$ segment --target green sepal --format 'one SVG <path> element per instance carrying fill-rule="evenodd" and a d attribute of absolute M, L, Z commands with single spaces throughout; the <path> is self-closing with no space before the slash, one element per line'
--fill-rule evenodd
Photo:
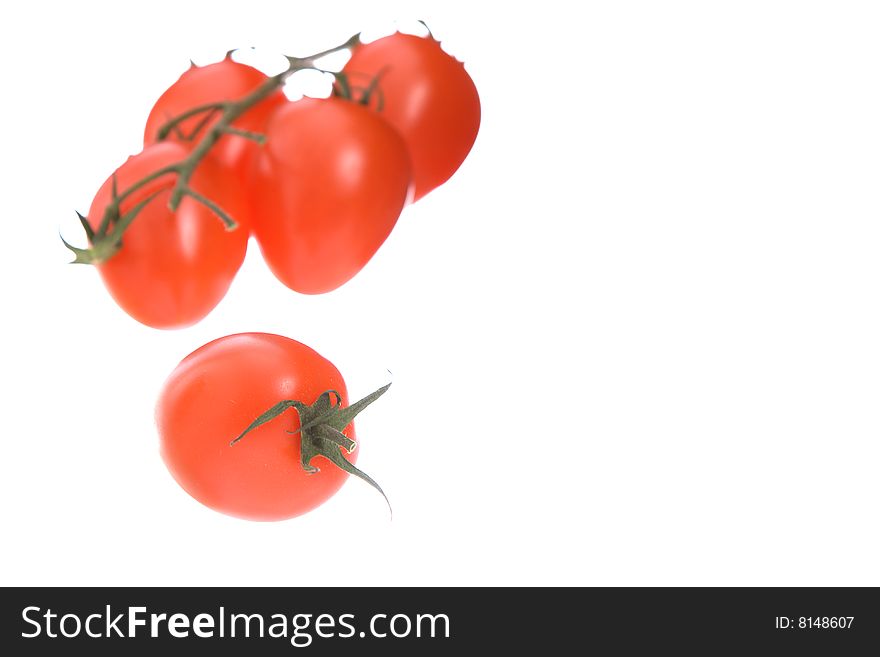
<path fill-rule="evenodd" d="M 77 211 L 76 212 L 78 217 L 90 244 L 94 241 L 95 233 L 91 226 L 87 220 L 87 218 Z"/>
<path fill-rule="evenodd" d="M 383 67 L 376 75 L 372 77 L 368 85 L 363 90 L 363 94 L 359 102 L 368 107 L 373 98 L 374 93 L 377 99 L 376 111 L 381 112 L 384 107 L 384 95 L 379 84 L 382 76 L 386 74 L 390 67 Z"/>
<path fill-rule="evenodd" d="M 95 259 L 91 249 L 84 249 L 72 246 L 59 233 L 59 236 L 62 242 L 74 255 L 74 260 L 69 264 L 93 264 Z"/>
<path fill-rule="evenodd" d="M 436 41 L 436 39 L 427 23 L 423 20 L 419 19 L 417 19 L 417 23 L 418 22 L 424 26 L 428 33 L 429 38 L 430 38 L 435 41 Z"/>
<path fill-rule="evenodd" d="M 335 83 L 333 87 L 334 96 L 340 97 L 346 100 L 353 100 L 352 92 L 352 88 L 347 74 L 343 72 L 334 72 Z"/>
<path fill-rule="evenodd" d="M 230 442 L 230 445 L 234 445 L 244 437 L 249 432 L 277 417 L 290 407 L 304 407 L 305 405 L 300 402 L 292 400 L 284 400 L 279 402 L 256 418 L 241 434 Z"/>
<path fill-rule="evenodd" d="M 96 259 L 99 261 L 103 261 L 116 253 L 122 245 L 121 236 L 127 228 L 143 209 L 149 203 L 164 190 L 161 189 L 154 192 L 138 203 L 115 221 L 112 229 L 109 233 L 99 234 L 96 242 L 93 248 L 99 255 Z M 115 214 L 119 215 L 118 207 L 112 206 L 116 207 Z"/>
<path fill-rule="evenodd" d="M 281 400 L 258 416 L 244 431 L 231 441 L 229 445 L 235 445 L 251 431 L 283 414 L 289 408 L 295 408 L 300 418 L 300 425 L 298 429 L 286 433 L 300 435 L 301 447 L 301 467 L 310 474 L 320 471 L 311 461 L 317 456 L 323 456 L 336 466 L 348 473 L 358 477 L 376 489 L 383 496 L 391 511 L 391 505 L 385 493 L 375 480 L 348 461 L 339 449 L 343 449 L 350 453 L 357 447 L 356 442 L 342 433 L 358 414 L 387 391 L 391 384 L 389 383 L 360 400 L 346 407 L 341 407 L 341 395 L 336 390 L 327 390 L 320 395 L 313 404 L 308 405 L 296 400 Z"/>
<path fill-rule="evenodd" d="M 96 233 L 83 215 L 77 212 L 78 217 L 87 237 L 90 247 L 85 249 L 73 246 L 60 236 L 62 242 L 74 255 L 74 259 L 70 264 L 97 264 L 103 262 L 116 253 L 122 246 L 121 235 L 146 205 L 164 190 L 158 190 L 145 198 L 120 217 L 117 203 L 111 203 L 105 212 L 105 220 L 109 225 L 107 218 L 113 216 L 118 218 L 112 222 L 112 230 L 108 233 L 100 230 Z"/>

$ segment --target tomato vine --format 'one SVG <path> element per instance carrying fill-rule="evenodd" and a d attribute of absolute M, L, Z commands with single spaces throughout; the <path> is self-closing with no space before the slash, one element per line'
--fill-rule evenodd
<path fill-rule="evenodd" d="M 341 44 L 306 57 L 287 56 L 289 68 L 269 78 L 250 93 L 238 100 L 213 103 L 196 107 L 172 119 L 159 130 L 160 139 L 166 137 L 186 119 L 205 113 L 204 125 L 213 114 L 220 113 L 218 121 L 208 129 L 186 158 L 177 163 L 159 169 L 120 191 L 114 177 L 111 197 L 98 228 L 94 230 L 82 214 L 77 213 L 89 243 L 87 249 L 71 245 L 62 237 L 62 242 L 74 255 L 73 264 L 98 264 L 107 260 L 120 250 L 124 233 L 140 212 L 159 192 L 153 192 L 123 214 L 121 204 L 137 191 L 164 176 L 176 175 L 168 206 L 173 211 L 177 210 L 184 197 L 189 197 L 210 209 L 223 223 L 228 230 L 235 230 L 238 224 L 226 211 L 213 201 L 193 190 L 189 183 L 198 165 L 224 134 L 233 134 L 262 143 L 266 139 L 263 135 L 235 128 L 231 124 L 248 110 L 280 88 L 293 73 L 306 69 L 324 70 L 315 66 L 315 61 L 333 53 L 354 48 L 361 42 L 359 32 Z"/>

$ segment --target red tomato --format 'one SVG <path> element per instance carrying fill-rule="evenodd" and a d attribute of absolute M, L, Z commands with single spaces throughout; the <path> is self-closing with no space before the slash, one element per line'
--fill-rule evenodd
<path fill-rule="evenodd" d="M 251 431 L 241 442 L 229 444 L 261 414 L 281 400 L 295 399 L 311 405 L 328 389 L 339 392 L 342 406 L 349 405 L 344 380 L 334 365 L 304 344 L 281 336 L 257 333 L 230 335 L 208 343 L 185 358 L 172 373 L 161 393 L 156 414 L 162 457 L 176 480 L 194 499 L 218 511 L 250 520 L 281 520 L 302 514 L 323 503 L 342 487 L 348 475 L 321 455 L 313 460 L 319 471 L 309 474 L 301 464 L 301 433 L 289 434 L 300 427 L 299 415 L 293 409 Z M 352 424 L 342 432 L 352 440 L 356 437 Z M 351 463 L 357 458 L 357 448 L 347 457 Z"/>
<path fill-rule="evenodd" d="M 357 47 L 342 71 L 347 74 L 352 85 L 366 87 L 377 76 L 382 103 L 381 114 L 402 136 L 408 148 L 412 164 L 416 200 L 444 182 L 457 170 L 468 154 L 476 138 L 480 123 L 480 101 L 475 85 L 461 63 L 443 51 L 435 39 L 397 33 Z"/>
<path fill-rule="evenodd" d="M 121 250 L 97 266 L 104 283 L 118 304 L 136 320 L 156 328 L 180 328 L 197 322 L 210 312 L 222 299 L 245 256 L 249 231 L 246 224 L 228 232 L 218 217 L 202 204 L 188 197 L 184 197 L 176 213 L 167 208 L 176 176 L 169 173 L 125 199 L 119 211 L 123 214 L 153 193 L 159 192 L 140 212 L 123 235 Z M 183 146 L 170 142 L 147 147 L 139 154 L 131 157 L 116 171 L 117 188 L 120 192 L 149 174 L 184 159 L 188 153 Z M 199 164 L 191 180 L 191 188 L 213 201 L 238 221 L 243 216 L 242 205 L 236 186 L 226 183 L 225 174 L 208 158 Z M 99 189 L 88 212 L 88 222 L 96 231 L 112 198 L 112 176 Z"/>
<path fill-rule="evenodd" d="M 150 112 L 145 129 L 144 144 L 148 145 L 157 142 L 157 132 L 171 119 L 198 106 L 221 101 L 235 101 L 247 95 L 268 79 L 263 73 L 249 66 L 235 62 L 228 55 L 223 61 L 200 67 L 194 65 L 162 94 Z M 246 183 L 260 146 L 252 140 L 236 135 L 225 134 L 212 149 L 212 157 L 241 177 Z M 262 133 L 272 112 L 287 100 L 279 90 L 249 109 L 231 125 L 237 128 L 248 131 Z M 183 135 L 189 135 L 206 116 L 200 113 L 183 121 L 178 125 Z M 189 147 L 197 143 L 200 136 L 204 135 L 204 127 L 194 140 L 183 140 L 173 130 L 165 140 L 177 141 Z M 217 112 L 206 126 L 214 125 L 220 116 Z"/>
<path fill-rule="evenodd" d="M 406 149 L 399 135 L 369 108 L 346 100 L 306 98 L 280 107 L 267 128 L 268 141 L 259 159 L 255 199 L 254 232 L 266 261 L 273 272 L 285 285 L 299 292 L 313 294 L 328 292 L 342 285 L 360 271 L 390 234 L 406 201 L 411 179 L 410 167 Z"/>

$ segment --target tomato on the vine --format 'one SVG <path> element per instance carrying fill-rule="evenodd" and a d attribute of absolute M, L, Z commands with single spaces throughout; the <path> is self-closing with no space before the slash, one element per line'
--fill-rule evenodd
<path fill-rule="evenodd" d="M 98 271 L 114 299 L 133 318 L 154 328 L 180 328 L 197 322 L 215 307 L 226 293 L 245 256 L 249 231 L 247 224 L 229 232 L 211 210 L 191 197 L 184 197 L 176 211 L 172 212 L 168 205 L 177 174 L 164 175 L 125 198 L 119 207 L 122 215 L 152 195 L 157 194 L 141 210 L 123 235 L 121 248 L 107 260 L 97 264 Z M 186 157 L 188 151 L 179 144 L 168 142 L 146 147 L 141 153 L 129 158 L 99 189 L 90 207 L 86 221 L 97 232 L 113 196 L 114 180 L 117 190 L 122 190 L 165 167 L 178 163 Z M 207 158 L 198 165 L 189 184 L 192 190 L 211 200 L 239 222 L 245 217 L 242 200 L 236 185 L 228 183 L 228 173 Z"/>
<path fill-rule="evenodd" d="M 186 357 L 174 370 L 164 386 L 157 407 L 156 416 L 162 457 L 176 481 L 196 500 L 220 512 L 251 520 L 279 520 L 297 516 L 317 507 L 338 491 L 351 472 L 381 490 L 376 483 L 352 465 L 358 454 L 352 418 L 387 389 L 383 389 L 349 407 L 345 382 L 335 366 L 309 347 L 283 336 L 259 333 L 244 333 L 213 340 Z"/>
<path fill-rule="evenodd" d="M 362 269 L 390 234 L 406 201 L 411 180 L 411 169 L 405 146 L 399 135 L 369 107 L 338 98 L 321 99 L 306 98 L 280 107 L 265 130 L 268 140 L 258 160 L 255 193 L 254 233 L 267 263 L 275 275 L 287 286 L 302 293 L 316 294 L 330 291 L 345 283 Z"/>
<path fill-rule="evenodd" d="M 373 96 L 382 116 L 401 134 L 408 148 L 412 164 L 416 200 L 444 182 L 459 168 L 474 144 L 480 125 L 480 102 L 477 90 L 463 64 L 442 50 L 440 43 L 431 37 L 424 38 L 406 34 L 396 33 L 375 41 L 357 46 L 343 70 L 352 88 L 362 91 L 375 83 L 376 89 Z"/>
<path fill-rule="evenodd" d="M 148 145 L 159 141 L 159 132 L 169 121 L 199 106 L 228 101 L 236 101 L 253 91 L 269 78 L 255 68 L 233 61 L 228 54 L 223 60 L 204 66 L 193 66 L 182 74 L 159 98 L 150 112 L 145 128 L 144 143 Z M 260 145 L 249 138 L 234 134 L 224 134 L 210 152 L 212 157 L 238 175 L 246 184 Z M 271 114 L 287 100 L 279 89 L 249 109 L 231 124 L 233 128 L 261 134 Z M 186 118 L 169 131 L 165 140 L 179 142 L 191 148 L 219 118 L 220 111 L 208 111 Z"/>

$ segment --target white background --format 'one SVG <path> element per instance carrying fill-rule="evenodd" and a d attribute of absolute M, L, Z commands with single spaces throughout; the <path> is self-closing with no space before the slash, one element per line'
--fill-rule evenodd
<path fill-rule="evenodd" d="M 219 585 L 686 584 L 879 585 L 880 261 L 880 14 L 871 2 L 392 3 L 200 2 L 142 3 L 6 3 L 0 11 L 2 155 L 2 421 L 0 582 L 4 584 Z M 254 245 L 226 300 L 191 330 L 160 332 L 138 325 L 114 305 L 92 269 L 69 266 L 57 232 L 79 240 L 74 208 L 85 212 L 97 187 L 126 156 L 139 150 L 144 120 L 154 100 L 194 60 L 206 64 L 233 47 L 256 46 L 270 67 L 280 53 L 305 55 L 341 41 L 360 29 L 409 24 L 423 17 L 470 71 L 482 95 L 483 123 L 473 154 L 449 183 L 405 211 L 394 233 L 369 266 L 345 288 L 321 297 L 298 296 L 273 279 Z M 163 381 L 182 357 L 211 338 L 246 330 L 277 332 L 307 343 L 338 365 L 356 398 L 393 378 L 391 392 L 357 420 L 363 468 L 381 482 L 395 506 L 393 522 L 380 496 L 355 479 L 321 509 L 287 523 L 259 524 L 224 517 L 194 502 L 171 479 L 158 454 L 152 408 Z"/>

